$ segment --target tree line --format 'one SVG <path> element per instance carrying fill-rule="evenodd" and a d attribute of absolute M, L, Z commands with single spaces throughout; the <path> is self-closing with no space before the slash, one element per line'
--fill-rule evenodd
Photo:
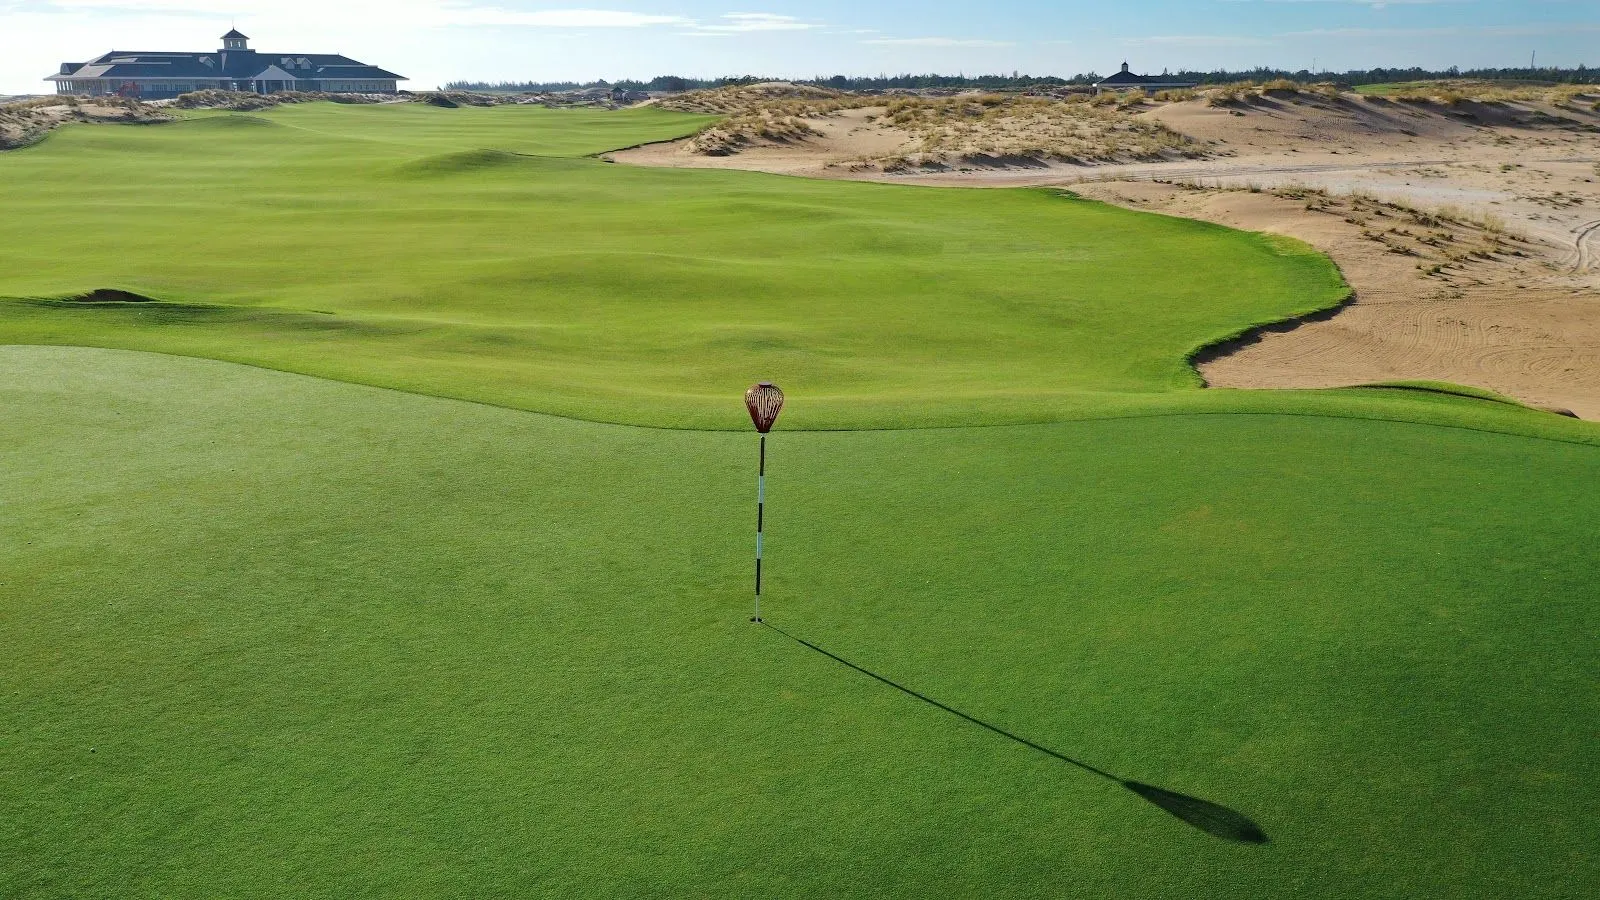
<path fill-rule="evenodd" d="M 672 92 L 742 85 L 779 80 L 849 91 L 902 89 L 963 88 L 997 90 L 1047 86 L 1087 86 L 1105 77 L 1093 71 L 1069 77 L 1025 75 L 1021 73 L 978 75 L 903 74 L 870 76 L 819 75 L 809 79 L 781 79 L 769 77 L 745 76 L 704 79 L 672 75 L 657 76 L 649 80 L 526 82 L 453 81 L 444 85 L 447 90 L 496 92 L 547 92 L 591 89 Z M 1543 67 L 1458 69 L 1380 68 L 1335 72 L 1260 68 L 1237 70 L 1163 72 L 1171 80 L 1194 82 L 1202 85 L 1283 79 L 1305 82 L 1334 82 L 1357 85 L 1460 78 L 1577 84 L 1600 84 L 1600 70 L 1580 65 L 1575 68 Z"/>

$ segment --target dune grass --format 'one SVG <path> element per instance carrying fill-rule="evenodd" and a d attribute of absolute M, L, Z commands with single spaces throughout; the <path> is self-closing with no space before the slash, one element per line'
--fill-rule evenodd
<path fill-rule="evenodd" d="M 1366 97 L 1418 103 L 1435 102 L 1456 105 L 1468 101 L 1492 103 L 1519 102 L 1542 102 L 1561 105 L 1593 96 L 1597 91 L 1596 86 L 1545 81 L 1466 79 L 1440 79 L 1425 81 L 1399 82 L 1357 86 L 1355 92 Z"/>
<path fill-rule="evenodd" d="M 795 389 L 794 424 L 815 427 L 967 423 L 972 409 L 989 409 L 987 421 L 1030 421 L 1118 405 L 1122 394 L 1161 394 L 1200 386 L 1184 359 L 1192 349 L 1252 325 L 1333 305 L 1348 291 L 1331 263 L 1303 245 L 1186 220 L 1152 217 L 1041 191 L 978 192 L 811 181 L 750 173 L 639 169 L 569 156 L 687 131 L 706 118 L 653 110 L 617 114 L 504 107 L 485 109 L 301 104 L 253 114 L 210 113 L 177 124 L 136 129 L 69 127 L 38 147 L 0 157 L 0 298 L 52 298 L 115 287 L 163 300 L 167 307 L 115 308 L 0 301 L 0 341 L 121 347 L 209 357 L 603 421 L 705 427 L 741 427 L 723 399 L 759 372 Z"/>
<path fill-rule="evenodd" d="M 768 616 L 784 630 L 1036 742 L 1116 774 L 1228 805 L 1256 820 L 1272 840 L 1263 848 L 1217 841 L 1109 783 L 945 715 L 747 621 L 752 436 L 589 424 L 209 362 L 116 351 L 16 347 L 0 350 L 0 435 L 8 457 L 0 478 L 0 894 L 7 896 L 1103 896 L 1580 897 L 1595 888 L 1596 680 L 1593 542 L 1577 540 L 1600 515 L 1597 448 L 1455 429 L 1298 416 L 1185 416 L 1021 427 L 774 435 L 770 454 Z"/>

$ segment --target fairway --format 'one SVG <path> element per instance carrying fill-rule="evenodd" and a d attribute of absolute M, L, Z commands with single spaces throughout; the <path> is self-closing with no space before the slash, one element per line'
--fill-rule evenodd
<path fill-rule="evenodd" d="M 308 104 L 258 114 L 202 113 L 170 126 L 68 128 L 0 165 L 0 897 L 1366 897 L 1577 898 L 1597 894 L 1598 570 L 1600 428 L 1465 388 L 1413 383 L 1308 392 L 1204 390 L 1187 358 L 1207 342 L 1342 301 L 1349 291 L 1328 259 L 1288 241 L 1106 207 L 1045 190 L 944 190 L 610 165 L 592 154 L 687 133 L 706 120 L 671 113 Z M 756 442 L 739 397 L 758 378 L 778 380 L 791 397 L 767 450 L 765 629 L 749 623 Z M 1260 826 L 1266 844 L 1220 841 L 1113 783 L 1130 780 L 1222 805 Z M 97 288 L 125 288 L 158 302 L 84 303 L 66 299 Z"/>
<path fill-rule="evenodd" d="M 724 403 L 758 369 L 796 394 L 789 422 L 802 428 L 1038 421 L 1149 403 L 1152 396 L 1199 387 L 1186 359 L 1190 351 L 1256 324 L 1335 305 L 1349 292 L 1330 262 L 1300 244 L 1195 222 L 1141 215 L 1044 191 L 979 192 L 823 182 L 746 173 L 636 169 L 572 156 L 690 131 L 706 119 L 645 109 L 614 114 L 507 107 L 478 111 L 309 104 L 258 114 L 209 114 L 175 124 L 137 128 L 74 127 L 0 161 L 0 298 L 64 297 L 121 287 L 172 304 L 153 308 L 90 308 L 0 300 L 0 341 L 121 347 L 208 357 L 601 421 L 700 427 L 741 427 L 739 410 Z"/>

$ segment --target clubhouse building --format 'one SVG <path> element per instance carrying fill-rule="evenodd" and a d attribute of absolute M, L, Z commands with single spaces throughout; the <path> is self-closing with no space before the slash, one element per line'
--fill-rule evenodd
<path fill-rule="evenodd" d="M 260 52 L 249 49 L 247 36 L 233 29 L 222 37 L 222 49 L 207 53 L 113 51 L 86 63 L 63 63 L 58 73 L 45 79 L 56 84 L 56 94 L 99 96 L 115 95 L 149 100 L 170 98 L 192 91 L 213 89 L 267 94 L 286 91 L 381 94 L 394 94 L 405 77 L 340 55 Z"/>
<path fill-rule="evenodd" d="M 1094 84 L 1095 92 L 1143 90 L 1150 91 L 1189 89 L 1197 87 L 1197 82 L 1188 82 L 1180 81 L 1168 75 L 1154 76 L 1139 75 L 1131 72 L 1129 64 L 1125 61 L 1121 67 L 1121 71 Z"/>

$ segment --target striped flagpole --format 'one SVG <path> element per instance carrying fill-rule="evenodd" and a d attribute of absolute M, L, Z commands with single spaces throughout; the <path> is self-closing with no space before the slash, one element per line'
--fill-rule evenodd
<path fill-rule="evenodd" d="M 766 437 L 763 433 L 760 438 L 760 459 L 758 473 L 758 515 L 756 541 L 755 574 L 755 608 L 752 622 L 762 622 L 760 610 L 763 532 L 764 520 L 764 490 L 765 444 Z"/>
<path fill-rule="evenodd" d="M 753 623 L 762 623 L 760 609 L 764 513 L 766 435 L 778 417 L 784 401 L 783 391 L 770 382 L 761 382 L 746 391 L 744 400 L 753 423 L 760 434 L 760 463 L 758 472 L 757 519 L 755 576 L 755 611 L 751 619 Z"/>

